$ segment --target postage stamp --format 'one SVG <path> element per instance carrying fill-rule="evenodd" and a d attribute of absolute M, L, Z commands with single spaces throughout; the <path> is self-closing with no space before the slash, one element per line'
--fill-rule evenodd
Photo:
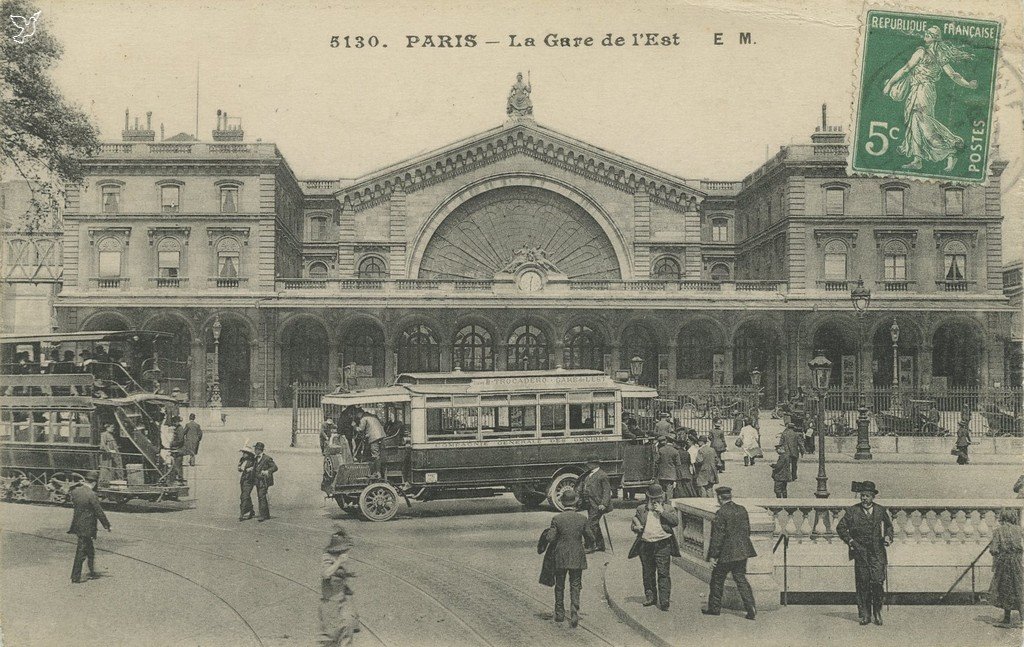
<path fill-rule="evenodd" d="M 861 68 L 858 83 L 851 168 L 855 172 L 928 178 L 966 182 L 981 182 L 986 178 L 993 127 L 992 117 L 995 89 L 995 79 L 1001 26 L 1000 22 L 947 16 L 876 10 L 869 10 L 863 23 Z"/>

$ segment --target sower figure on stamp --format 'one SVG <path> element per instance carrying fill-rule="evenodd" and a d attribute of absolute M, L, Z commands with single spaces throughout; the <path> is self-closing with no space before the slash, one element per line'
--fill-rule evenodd
<path fill-rule="evenodd" d="M 747 559 L 757 556 L 750 538 L 750 530 L 749 517 L 746 509 L 732 501 L 732 491 L 730 487 L 720 486 L 715 490 L 720 506 L 713 522 L 707 557 L 715 561 L 711 574 L 708 607 L 701 610 L 704 615 L 720 615 L 725 580 L 727 575 L 731 574 L 746 611 L 746 619 L 754 620 L 756 616 L 756 608 L 752 590 L 746 578 Z"/>
<path fill-rule="evenodd" d="M 661 610 L 669 611 L 671 588 L 670 562 L 672 556 L 681 556 L 674 530 L 680 523 L 679 514 L 670 501 L 666 501 L 665 492 L 659 484 L 654 484 L 649 487 L 646 502 L 638 507 L 630 528 L 637 536 L 628 554 L 628 558 L 640 557 L 645 598 L 644 606 L 658 605 Z"/>
<path fill-rule="evenodd" d="M 586 549 L 588 553 L 605 550 L 604 536 L 600 528 L 600 520 L 611 508 L 611 487 L 608 474 L 600 468 L 600 458 L 592 457 L 587 460 L 588 471 L 578 482 L 576 489 L 580 509 L 587 511 L 590 534 L 587 538 Z"/>
<path fill-rule="evenodd" d="M 851 489 L 860 495 L 860 504 L 848 508 L 836 528 L 837 535 L 849 546 L 849 558 L 853 560 L 858 611 L 861 625 L 866 625 L 873 621 L 877 626 L 882 624 L 881 610 L 883 602 L 887 562 L 887 547 L 892 543 L 894 530 L 891 518 L 886 508 L 873 502 L 878 492 L 873 481 L 854 482 Z"/>
<path fill-rule="evenodd" d="M 348 555 L 352 542 L 345 531 L 340 528 L 333 534 L 322 556 L 321 591 L 321 599 L 319 610 L 320 631 L 317 644 L 323 647 L 346 647 L 352 645 L 358 621 L 352 603 L 352 591 L 349 585 L 349 579 L 354 577 Z"/>
<path fill-rule="evenodd" d="M 554 546 L 555 585 L 554 589 L 555 601 L 554 621 L 561 622 L 565 619 L 564 595 L 566 574 L 568 575 L 570 588 L 570 626 L 574 628 L 578 625 L 582 582 L 582 570 L 587 569 L 587 560 L 584 548 L 585 543 L 591 544 L 596 540 L 591 532 L 587 518 L 575 511 L 577 496 L 575 490 L 567 489 L 560 494 L 560 501 L 566 510 L 555 515 L 546 534 L 547 541 Z"/>
<path fill-rule="evenodd" d="M 255 515 L 251 494 L 255 484 L 255 474 L 254 470 L 255 462 L 255 452 L 246 444 L 241 449 L 241 456 L 238 462 L 238 471 L 240 474 L 240 513 L 239 520 L 240 522 L 248 519 L 252 519 Z"/>
<path fill-rule="evenodd" d="M 85 481 L 73 484 L 70 491 L 70 496 L 74 509 L 73 516 L 68 534 L 77 535 L 77 543 L 71 578 L 72 583 L 81 583 L 82 567 L 83 562 L 87 563 L 90 578 L 99 577 L 95 567 L 95 557 L 94 542 L 97 532 L 97 522 L 101 523 L 107 531 L 111 531 L 111 525 L 106 516 L 93 489 L 98 481 L 98 473 L 90 470 L 85 476 Z"/>

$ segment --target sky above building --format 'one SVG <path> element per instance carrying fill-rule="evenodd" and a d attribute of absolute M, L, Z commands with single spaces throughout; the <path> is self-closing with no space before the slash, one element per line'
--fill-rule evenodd
<path fill-rule="evenodd" d="M 197 100 L 200 139 L 209 139 L 219 108 L 240 119 L 248 140 L 275 141 L 300 178 L 354 177 L 504 123 L 506 97 L 518 71 L 529 76 L 536 120 L 541 124 L 682 177 L 740 180 L 786 143 L 806 143 L 827 103 L 829 124 L 850 127 L 862 3 L 781 0 L 766 8 L 763 2 L 550 2 L 485 3 L 471 2 L 305 2 L 56 0 L 39 3 L 43 23 L 64 43 L 65 55 L 53 75 L 68 98 L 84 107 L 107 140 L 119 140 L 126 108 L 143 119 L 151 110 L 156 131 L 163 124 L 166 136 L 196 130 Z M 1024 231 L 1024 134 L 1021 127 L 1021 9 L 1018 2 L 973 2 L 981 16 L 1004 19 L 998 112 L 1000 156 L 1010 162 L 1004 182 L 1005 258 L 1020 258 Z M 595 37 L 591 47 L 548 47 L 542 39 L 547 35 Z M 464 45 L 472 33 L 476 47 L 422 47 L 428 36 L 447 35 Z M 633 46 L 633 34 L 655 32 L 680 45 Z M 922 10 L 953 12 L 959 2 L 916 2 Z M 601 47 L 605 35 L 624 36 L 624 46 Z M 378 39 L 378 46 L 355 47 L 359 37 Z M 534 37 L 537 46 L 510 47 L 513 34 L 518 44 Z M 750 33 L 752 44 L 740 44 L 740 33 Z"/>

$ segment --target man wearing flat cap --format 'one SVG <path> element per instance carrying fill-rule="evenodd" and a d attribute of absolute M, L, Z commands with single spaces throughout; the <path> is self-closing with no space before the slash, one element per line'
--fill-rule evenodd
<path fill-rule="evenodd" d="M 323 568 L 321 576 L 321 599 L 319 610 L 320 632 L 318 636 L 318 644 L 324 647 L 349 646 L 353 644 L 353 635 L 356 629 L 357 620 L 352 605 L 352 591 L 349 585 L 349 579 L 354 576 L 348 554 L 352 546 L 352 542 L 345 530 L 339 527 L 324 550 L 321 561 Z"/>
<path fill-rule="evenodd" d="M 554 585 L 555 603 L 554 622 L 562 622 L 565 618 L 564 596 L 566 575 L 568 574 L 570 590 L 570 626 L 574 628 L 578 626 L 582 580 L 582 571 L 588 567 L 584 546 L 585 542 L 593 543 L 594 539 L 586 517 L 575 511 L 577 496 L 573 489 L 566 489 L 561 492 L 559 499 L 565 510 L 555 515 L 546 534 L 547 541 L 554 546 L 555 587 Z"/>
<path fill-rule="evenodd" d="M 727 575 L 731 574 L 746 611 L 746 619 L 754 621 L 756 614 L 755 601 L 751 587 L 746 578 L 747 559 L 757 555 L 750 538 L 750 526 L 748 513 L 746 509 L 732 500 L 732 489 L 727 486 L 719 486 L 715 491 L 720 505 L 713 522 L 708 552 L 709 559 L 714 560 L 710 581 L 710 589 L 707 608 L 701 610 L 704 615 L 720 615 L 725 580 Z"/>
<path fill-rule="evenodd" d="M 873 501 L 879 492 L 872 481 L 858 482 L 854 481 L 851 488 L 860 497 L 860 503 L 846 509 L 836 528 L 837 535 L 849 546 L 849 559 L 854 560 L 855 586 L 860 625 L 866 625 L 873 621 L 877 625 L 882 625 L 881 609 L 883 603 L 887 561 L 886 547 L 892 543 L 894 534 L 893 524 L 888 509 Z"/>
<path fill-rule="evenodd" d="M 67 534 L 77 535 L 77 544 L 71 577 L 72 583 L 82 583 L 82 562 L 87 562 L 90 579 L 98 577 L 95 567 L 95 559 L 94 540 L 97 534 L 97 522 L 101 523 L 109 533 L 111 526 L 93 490 L 98 480 L 98 471 L 88 471 L 85 476 L 85 481 L 76 482 L 70 488 L 70 498 L 74 509 L 72 522 Z"/>
<path fill-rule="evenodd" d="M 587 552 L 605 551 L 605 543 L 603 534 L 600 528 L 600 520 L 611 508 L 611 487 L 608 474 L 601 468 L 599 457 L 591 456 L 586 463 L 588 471 L 577 483 L 576 490 L 579 509 L 587 511 L 588 524 L 592 537 L 586 545 Z"/>
<path fill-rule="evenodd" d="M 662 611 L 669 611 L 671 588 L 670 562 L 672 556 L 681 556 L 675 534 L 675 529 L 680 521 L 678 513 L 670 501 L 666 501 L 666 493 L 660 484 L 653 484 L 649 487 L 646 502 L 639 506 L 632 521 L 631 528 L 637 536 L 628 554 L 628 558 L 640 557 L 645 598 L 644 606 L 658 605 Z"/>

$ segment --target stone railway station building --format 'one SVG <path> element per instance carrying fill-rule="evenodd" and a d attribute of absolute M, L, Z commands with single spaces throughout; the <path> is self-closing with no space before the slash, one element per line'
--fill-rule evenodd
<path fill-rule="evenodd" d="M 151 328 L 174 334 L 164 368 L 197 403 L 208 401 L 216 356 L 225 407 L 288 405 L 293 381 L 339 384 L 345 365 L 359 386 L 381 385 L 403 371 L 589 367 L 620 374 L 635 356 L 644 360 L 640 381 L 673 392 L 717 384 L 748 384 L 754 367 L 762 371 L 766 404 L 786 388 L 807 382 L 807 362 L 818 348 L 834 362 L 833 383 L 851 388 L 892 383 L 893 359 L 889 330 L 895 317 L 902 332 L 899 345 L 900 381 L 915 386 L 986 386 L 1005 380 L 1012 309 L 1002 291 L 1001 162 L 995 161 L 986 187 L 847 176 L 847 136 L 837 128 L 821 125 L 806 144 L 788 146 L 740 181 L 692 180 L 661 171 L 545 127 L 527 116 L 352 180 L 297 178 L 275 144 L 245 139 L 243 129 L 220 118 L 209 142 L 182 135 L 159 141 L 149 126 L 129 126 L 127 115 L 123 137 L 87 160 L 87 179 L 67 196 L 63 241 L 63 287 L 54 300 L 60 330 Z M 849 294 L 860 278 L 873 295 L 865 317 L 857 317 Z"/>

